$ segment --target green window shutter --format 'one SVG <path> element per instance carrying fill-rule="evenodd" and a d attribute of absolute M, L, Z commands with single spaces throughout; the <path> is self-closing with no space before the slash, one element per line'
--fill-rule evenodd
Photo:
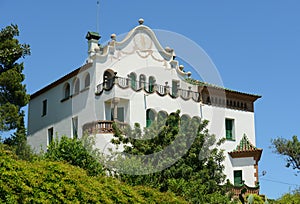
<path fill-rule="evenodd" d="M 136 75 L 132 73 L 130 74 L 131 88 L 135 90 L 136 88 Z"/>
<path fill-rule="evenodd" d="M 148 83 L 149 87 L 149 91 L 151 94 L 154 90 L 153 91 L 155 81 L 153 77 L 149 77 L 149 85 Z"/>
<path fill-rule="evenodd" d="M 230 130 L 226 130 L 226 139 L 232 139 L 232 131 Z"/>
<path fill-rule="evenodd" d="M 146 114 L 146 127 L 150 127 L 152 123 L 155 119 L 155 114 L 151 109 L 147 109 Z"/>
<path fill-rule="evenodd" d="M 233 120 L 229 119 L 226 119 L 225 122 L 226 135 L 226 139 L 233 139 Z"/>
<path fill-rule="evenodd" d="M 131 79 L 131 87 L 134 89 L 136 89 L 136 83 L 135 79 Z"/>
<path fill-rule="evenodd" d="M 242 183 L 242 170 L 236 170 L 238 171 L 234 171 L 234 185 L 237 186 L 241 185 Z"/>
<path fill-rule="evenodd" d="M 149 81 L 149 92 L 153 92 L 153 82 L 151 81 Z"/>
<path fill-rule="evenodd" d="M 146 127 L 150 127 L 152 123 L 152 120 L 148 119 L 147 121 L 146 119 Z"/>
<path fill-rule="evenodd" d="M 117 110 L 117 118 L 119 122 L 124 122 L 125 121 L 124 108 L 125 107 L 118 107 Z"/>
<path fill-rule="evenodd" d="M 176 97 L 178 93 L 178 82 L 176 81 L 172 81 L 172 96 Z"/>

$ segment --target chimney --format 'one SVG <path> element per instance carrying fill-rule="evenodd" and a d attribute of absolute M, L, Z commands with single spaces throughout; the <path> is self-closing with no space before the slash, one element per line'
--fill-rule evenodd
<path fill-rule="evenodd" d="M 98 48 L 99 50 L 98 41 L 101 37 L 99 34 L 100 33 L 95 32 L 91 32 L 89 31 L 86 36 L 86 38 L 88 41 L 88 56 L 91 57 L 95 52 L 96 54 L 95 48 Z"/>

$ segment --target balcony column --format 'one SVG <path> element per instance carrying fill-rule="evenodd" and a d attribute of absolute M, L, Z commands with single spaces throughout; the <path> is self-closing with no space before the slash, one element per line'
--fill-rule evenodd
<path fill-rule="evenodd" d="M 117 112 L 118 106 L 118 104 L 120 100 L 120 98 L 115 97 L 112 99 L 113 107 L 113 121 L 117 121 L 118 117 L 118 112 L 117 114 L 118 110 Z"/>

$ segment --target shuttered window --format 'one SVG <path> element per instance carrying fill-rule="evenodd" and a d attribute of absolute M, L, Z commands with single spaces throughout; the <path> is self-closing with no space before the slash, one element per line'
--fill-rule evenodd
<path fill-rule="evenodd" d="M 226 135 L 226 139 L 231 140 L 235 139 L 234 138 L 234 120 L 232 119 L 225 119 L 225 125 Z"/>
<path fill-rule="evenodd" d="M 236 170 L 238 171 L 234 171 L 234 185 L 237 186 L 241 185 L 242 183 L 242 170 Z"/>

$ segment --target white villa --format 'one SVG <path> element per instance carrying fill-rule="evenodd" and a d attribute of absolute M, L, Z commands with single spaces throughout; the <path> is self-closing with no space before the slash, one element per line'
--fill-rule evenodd
<path fill-rule="evenodd" d="M 158 114 L 166 115 L 179 110 L 182 117 L 209 119 L 209 132 L 216 135 L 217 139 L 227 138 L 222 147 L 225 151 L 226 158 L 224 162 L 226 176 L 235 186 L 235 193 L 239 194 L 242 190 L 252 193 L 259 193 L 258 170 L 258 164 L 263 149 L 256 148 L 254 113 L 254 102 L 261 96 L 231 90 L 217 86 L 191 79 L 191 72 L 185 72 L 176 57 L 174 50 L 162 47 L 151 29 L 143 24 L 143 20 L 141 18 L 138 26 L 131 30 L 127 36 L 119 43 L 116 39 L 116 35 L 112 34 L 110 42 L 105 46 L 99 45 L 100 34 L 93 32 L 88 32 L 86 38 L 88 42 L 88 58 L 86 64 L 78 68 L 31 95 L 28 111 L 28 143 L 37 150 L 46 149 L 48 144 L 52 141 L 56 134 L 80 138 L 85 131 L 91 134 L 96 133 L 97 147 L 104 151 L 110 143 L 113 133 L 112 122 L 117 121 L 122 124 L 132 125 L 137 122 L 143 127 L 148 127 Z"/>

